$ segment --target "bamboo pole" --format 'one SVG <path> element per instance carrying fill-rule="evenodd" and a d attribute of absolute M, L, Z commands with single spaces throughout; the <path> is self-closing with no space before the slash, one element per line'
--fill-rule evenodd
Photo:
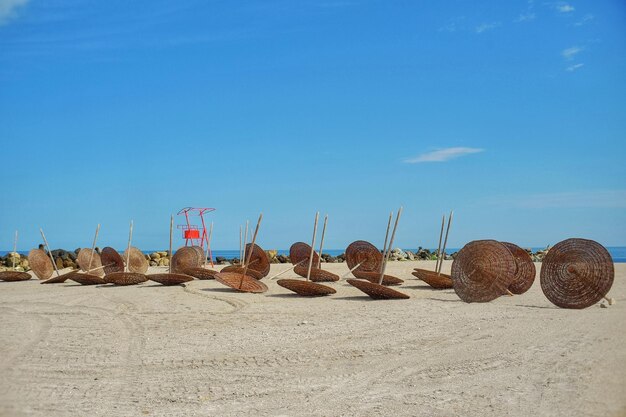
<path fill-rule="evenodd" d="M 240 282 L 239 289 L 241 289 L 245 275 L 246 275 L 253 251 L 256 240 L 258 233 L 259 228 L 262 220 L 263 214 L 261 213 L 258 219 L 256 227 L 254 232 L 253 237 L 251 244 L 251 249 L 249 252 L 244 268 L 243 273 L 242 273 Z"/>
<path fill-rule="evenodd" d="M 92 261 L 93 259 L 93 255 L 95 248 L 99 232 L 100 228 L 100 224 L 98 224 L 96 230 L 92 245 L 90 255 L 88 267 L 89 268 L 86 269 L 91 270 Z"/>
<path fill-rule="evenodd" d="M 401 206 L 397 213 L 395 222 L 394 226 L 386 253 L 384 260 L 383 258 L 383 263 L 382 270 L 380 275 L 378 285 L 382 285 L 383 280 L 387 262 L 388 262 L 393 244 L 398 224 L 402 213 L 403 207 Z"/>
<path fill-rule="evenodd" d="M 384 260 L 385 255 L 387 248 L 387 244 L 389 235 L 389 231 L 390 231 L 393 214 L 393 212 L 390 212 L 385 238 L 384 242 L 382 256 L 383 254 L 383 261 L 380 266 L 379 272 L 382 271 Z"/>
<path fill-rule="evenodd" d="M 319 258 L 317 268 L 321 268 L 322 255 L 323 245 L 325 236 L 326 226 L 327 228 L 328 215 L 325 215 L 321 239 L 320 242 L 319 254 Z"/>
<path fill-rule="evenodd" d="M 126 266 L 126 271 L 129 271 L 130 261 L 130 251 L 132 239 L 133 229 L 133 221 L 132 219 L 130 223 L 129 236 L 127 249 Z"/>
<path fill-rule="evenodd" d="M 55 261 L 50 250 L 48 243 L 45 236 L 42 228 L 40 228 L 40 232 L 44 241 L 45 246 L 48 252 L 48 254 L 52 262 L 53 266 L 54 269 L 58 277 L 60 274 Z"/>
<path fill-rule="evenodd" d="M 438 271 L 439 267 L 440 258 L 441 252 L 441 248 L 443 235 L 445 223 L 445 215 L 446 214 L 442 215 L 442 221 L 440 233 L 438 246 L 437 253 L 435 272 Z"/>
<path fill-rule="evenodd" d="M 446 248 L 451 224 L 453 217 L 453 211 L 451 211 L 448 220 L 446 232 L 444 241 L 441 261 L 439 265 L 439 269 L 437 271 L 438 276 L 441 272 L 441 270 L 443 265 L 443 261 L 445 261 L 445 252 Z"/>
<path fill-rule="evenodd" d="M 12 269 L 15 270 L 15 256 L 17 248 L 18 235 L 18 231 L 16 229 L 15 233 L 13 250 L 12 263 Z"/>
<path fill-rule="evenodd" d="M 246 220 L 246 225 L 244 234 L 244 238 L 242 250 L 241 267 L 245 267 L 246 250 L 248 234 L 249 224 L 249 220 Z"/>
<path fill-rule="evenodd" d="M 283 274 L 292 270 L 299 265 L 303 263 L 306 259 L 304 259 L 285 270 L 280 272 L 269 278 L 267 279 L 272 280 Z"/>
<path fill-rule="evenodd" d="M 173 245 L 173 225 L 174 221 L 173 220 L 173 216 L 172 214 L 170 219 L 169 240 L 169 254 L 168 271 L 171 275 L 172 271 L 172 261 L 173 253 L 172 255 Z"/>
<path fill-rule="evenodd" d="M 242 258 L 243 260 L 242 244 L 243 246 L 243 228 L 240 224 L 239 243 L 239 264 L 242 265 L 243 263 Z"/>
<path fill-rule="evenodd" d="M 316 237 L 317 228 L 319 216 L 319 212 L 316 212 L 313 235 L 312 239 L 310 256 L 308 265 L 307 276 L 307 281 L 311 280 L 310 279 L 310 275 L 313 263 L 314 253 L 314 249 Z"/>
<path fill-rule="evenodd" d="M 208 261 L 210 250 L 210 243 L 212 238 L 213 226 L 213 222 L 211 222 L 209 234 L 207 240 L 207 249 L 205 257 L 205 260 L 203 265 L 206 267 Z"/>

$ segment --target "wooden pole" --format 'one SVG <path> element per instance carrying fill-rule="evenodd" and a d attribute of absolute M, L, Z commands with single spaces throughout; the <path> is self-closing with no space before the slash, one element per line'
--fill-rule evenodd
<path fill-rule="evenodd" d="M 315 253 L 314 248 L 315 244 L 317 227 L 318 223 L 319 216 L 319 212 L 316 212 L 313 235 L 312 239 L 310 256 L 308 265 L 307 276 L 307 281 L 311 280 L 310 279 L 310 275 L 313 263 L 314 253 Z"/>
<path fill-rule="evenodd" d="M 391 236 L 388 248 L 387 249 L 385 258 L 383 260 L 383 265 L 378 284 L 382 285 L 384 274 L 386 269 L 386 265 L 389 259 L 395 236 L 398 224 L 402 213 L 403 207 L 400 207 L 397 213 L 395 222 L 393 230 Z"/>
<path fill-rule="evenodd" d="M 210 243 L 212 238 L 213 226 L 213 222 L 211 222 L 209 234 L 207 240 L 207 250 L 206 252 L 204 265 L 206 268 L 206 265 L 208 261 L 210 250 Z"/>
<path fill-rule="evenodd" d="M 13 250 L 12 263 L 12 269 L 15 270 L 15 257 L 17 245 L 18 237 L 18 232 L 16 229 L 15 233 Z"/>
<path fill-rule="evenodd" d="M 438 246 L 436 263 L 435 272 L 438 271 L 439 267 L 440 258 L 441 252 L 441 247 L 444 229 L 445 223 L 445 215 L 446 214 L 442 215 L 442 221 L 440 233 Z"/>
<path fill-rule="evenodd" d="M 91 270 L 92 261 L 93 259 L 93 255 L 95 248 L 99 231 L 100 227 L 100 224 L 98 224 L 96 230 L 92 245 L 90 255 L 88 267 L 88 270 Z"/>
<path fill-rule="evenodd" d="M 172 254 L 173 248 L 173 223 L 174 223 L 173 219 L 173 215 L 172 214 L 170 219 L 169 240 L 169 253 L 168 272 L 172 274 L 172 262 L 173 252 Z"/>
<path fill-rule="evenodd" d="M 56 265 L 56 263 L 53 257 L 51 252 L 47 241 L 42 228 L 40 228 L 40 232 L 44 241 L 45 246 L 48 252 L 48 253 L 53 265 L 53 267 L 58 277 L 60 274 Z"/>
<path fill-rule="evenodd" d="M 246 275 L 251 258 L 258 233 L 259 228 L 262 220 L 263 214 L 261 213 L 258 219 L 256 227 L 254 232 L 253 237 L 251 244 L 251 250 L 250 250 L 247 258 L 248 258 L 245 264 L 240 283 L 239 288 L 241 289 L 243 282 L 244 276 Z M 244 254 L 245 256 L 245 251 Z"/>
<path fill-rule="evenodd" d="M 301 261 L 293 265 L 287 269 L 276 274 L 268 279 L 271 280 L 272 280 L 283 274 L 292 270 L 296 267 L 304 262 L 306 260 L 301 260 Z"/>
<path fill-rule="evenodd" d="M 383 267 L 384 259 L 386 252 L 387 248 L 387 244 L 389 235 L 389 231 L 390 231 L 393 214 L 393 212 L 390 212 L 385 238 L 383 248 L 382 254 L 383 256 L 383 261 L 380 266 L 379 272 L 381 272 Z"/>
<path fill-rule="evenodd" d="M 240 236 L 239 243 L 240 249 L 239 253 L 240 255 L 239 260 L 239 264 L 242 265 L 243 263 L 243 254 L 242 250 L 243 240 L 243 229 L 241 225 L 240 226 L 240 231 L 239 238 Z"/>
<path fill-rule="evenodd" d="M 339 278 L 342 279 L 346 277 L 360 266 L 361 266 L 363 262 L 361 262 L 355 266 L 346 273 Z"/>
<path fill-rule="evenodd" d="M 451 211 L 448 220 L 446 232 L 441 257 L 442 255 L 441 261 L 439 264 L 439 268 L 437 271 L 438 276 L 441 272 L 441 270 L 443 265 L 443 261 L 445 261 L 445 252 L 446 248 L 451 224 L 453 217 L 453 211 Z"/>
<path fill-rule="evenodd" d="M 247 243 L 249 224 L 249 220 L 247 220 L 244 234 L 244 238 L 242 250 L 242 255 L 241 262 L 242 262 L 241 266 L 245 268 L 246 249 Z"/>
<path fill-rule="evenodd" d="M 323 245 L 325 236 L 326 226 L 327 228 L 328 215 L 325 215 L 325 216 L 320 244 L 319 253 L 319 259 L 317 267 L 321 268 L 322 255 Z"/>
<path fill-rule="evenodd" d="M 129 271 L 130 261 L 130 251 L 132 239 L 133 227 L 133 221 L 132 219 L 130 223 L 129 236 L 127 249 L 126 266 L 126 271 Z"/>

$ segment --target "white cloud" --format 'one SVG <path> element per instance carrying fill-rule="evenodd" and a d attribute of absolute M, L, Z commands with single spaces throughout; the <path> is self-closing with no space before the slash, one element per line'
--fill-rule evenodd
<path fill-rule="evenodd" d="M 568 60 L 572 60 L 575 56 L 583 50 L 583 48 L 576 46 L 568 48 L 567 48 L 562 51 L 561 54 L 564 58 Z"/>
<path fill-rule="evenodd" d="M 535 13 L 531 12 L 527 12 L 529 13 L 520 14 L 516 22 L 528 22 L 534 20 L 536 17 Z"/>
<path fill-rule="evenodd" d="M 626 208 L 626 190 L 586 190 L 588 191 L 562 192 L 526 195 L 512 197 L 510 196 L 498 197 L 483 201 L 483 203 L 492 206 L 522 208 L 540 209 L 549 208 Z"/>
<path fill-rule="evenodd" d="M 594 19 L 594 16 L 591 14 L 586 14 L 582 19 L 574 24 L 574 26 L 582 26 L 588 23 Z"/>
<path fill-rule="evenodd" d="M 405 159 L 404 162 L 414 164 L 412 163 L 433 162 L 443 162 L 466 155 L 470 154 L 479 153 L 484 151 L 484 149 L 477 148 L 461 147 L 452 147 L 450 148 L 446 148 L 422 154 L 416 157 Z"/>
<path fill-rule="evenodd" d="M 557 10 L 562 13 L 569 13 L 574 11 L 575 9 L 574 7 L 567 3 L 561 3 L 557 5 Z"/>
<path fill-rule="evenodd" d="M 500 26 L 500 22 L 494 22 L 492 23 L 484 23 L 480 25 L 475 28 L 475 32 L 479 34 L 496 28 Z"/>
<path fill-rule="evenodd" d="M 567 67 L 566 70 L 570 72 L 576 71 L 578 69 L 584 66 L 584 64 L 583 63 L 579 63 Z"/>
<path fill-rule="evenodd" d="M 30 0 L 0 0 L 0 26 L 6 24 L 11 18 L 15 16 L 16 10 L 20 7 L 25 5 Z"/>

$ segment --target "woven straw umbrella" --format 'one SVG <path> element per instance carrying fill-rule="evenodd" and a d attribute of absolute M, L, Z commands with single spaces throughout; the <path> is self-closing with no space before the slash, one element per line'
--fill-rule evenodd
<path fill-rule="evenodd" d="M 581 309 L 591 306 L 604 298 L 612 305 L 614 301 L 606 296 L 611 288 L 614 280 L 614 265 L 610 254 L 604 247 L 595 241 L 577 238 L 572 238 L 560 242 L 550 249 L 543 260 L 540 273 L 540 281 L 542 290 L 548 299 L 554 304 L 562 308 Z"/>
<path fill-rule="evenodd" d="M 364 272 L 379 272 L 382 266 L 383 257 L 381 253 L 374 245 L 369 242 L 361 240 L 353 242 L 346 248 L 345 255 L 347 265 L 351 271 Z"/>
<path fill-rule="evenodd" d="M 187 268 L 197 268 L 202 266 L 202 259 L 203 255 L 200 255 L 198 250 L 193 247 L 189 246 L 185 246 L 178 249 L 173 255 L 170 262 L 172 271 L 177 273 L 182 271 Z"/>
<path fill-rule="evenodd" d="M 244 259 L 247 259 L 249 267 L 248 270 L 254 270 L 260 274 L 261 278 L 265 277 L 269 274 L 270 268 L 270 262 L 268 257 L 265 251 L 257 244 L 248 244 L 245 248 L 244 255 Z"/>
<path fill-rule="evenodd" d="M 119 260 L 122 260 L 122 272 L 113 272 L 111 273 L 107 272 L 104 278 L 105 282 L 122 286 L 139 284 L 147 281 L 147 278 L 145 274 L 136 272 L 130 272 L 128 269 L 130 265 L 130 259 L 133 230 L 133 222 L 131 219 L 129 231 L 129 237 L 126 252 L 125 250 L 126 260 L 126 267 L 124 267 L 124 262 L 120 255 L 114 250 L 108 252 L 111 254 L 112 259 L 115 259 L 115 265 L 119 267 Z M 103 263 L 108 264 L 104 258 L 104 249 L 101 258 Z M 116 259 L 115 254 L 117 254 L 118 259 Z"/>
<path fill-rule="evenodd" d="M 496 240 L 478 240 L 466 244 L 458 253 L 452 265 L 452 275 L 453 287 L 458 296 L 465 302 L 488 302 L 509 293 L 508 289 L 515 279 L 515 272 L 516 266 L 514 257 L 506 246 Z"/>
<path fill-rule="evenodd" d="M 170 218 L 169 235 L 169 252 L 170 261 L 168 265 L 168 273 L 159 273 L 146 275 L 146 278 L 150 280 L 161 284 L 170 286 L 183 284 L 183 283 L 192 281 L 194 277 L 190 275 L 182 273 L 172 272 L 173 266 L 172 245 L 173 247 L 173 217 L 172 214 Z M 205 256 L 202 247 L 200 251 L 194 250 L 199 257 Z"/>
<path fill-rule="evenodd" d="M 23 281 L 28 280 L 32 278 L 30 274 L 26 272 L 15 271 L 16 266 L 15 265 L 15 256 L 12 256 L 13 261 L 12 270 L 10 271 L 4 271 L 0 272 L 0 281 L 11 282 Z M 15 231 L 14 245 L 13 249 L 13 253 L 16 255 L 17 251 L 18 231 Z"/>
<path fill-rule="evenodd" d="M 509 250 L 515 259 L 516 267 L 515 276 L 514 280 L 508 289 L 514 294 L 522 294 L 526 292 L 530 289 L 534 282 L 536 274 L 536 269 L 531 257 L 525 250 L 512 243 L 506 242 L 502 242 Z"/>
<path fill-rule="evenodd" d="M 135 272 L 144 274 L 147 272 L 149 265 L 147 260 L 144 254 L 137 247 L 132 247 L 128 250 L 121 256 L 128 259 L 128 270 L 131 272 Z"/>
<path fill-rule="evenodd" d="M 358 269 L 352 272 L 354 276 L 359 279 L 364 279 L 371 282 L 376 283 L 380 282 L 380 273 L 373 271 L 359 271 Z M 384 274 L 383 279 L 381 285 L 386 286 L 397 286 L 403 284 L 404 280 L 390 275 Z"/>
<path fill-rule="evenodd" d="M 317 212 L 315 218 L 311 246 L 301 242 L 293 244 L 290 249 L 290 258 L 294 266 L 294 272 L 306 278 L 306 281 L 295 279 L 282 279 L 277 281 L 278 285 L 302 296 L 323 296 L 336 293 L 336 290 L 328 286 L 312 282 L 313 272 L 315 275 L 315 279 L 325 280 L 332 276 L 318 268 L 313 268 L 314 265 L 318 265 L 321 261 L 314 250 L 319 216 L 319 212 Z"/>
<path fill-rule="evenodd" d="M 411 275 L 413 275 L 435 289 L 449 289 L 453 288 L 452 278 L 449 275 L 428 270 L 425 269 L 415 268 Z"/>
<path fill-rule="evenodd" d="M 114 248 L 110 247 L 106 247 L 102 249 L 100 256 L 101 261 L 105 275 L 108 274 L 122 272 L 124 271 L 124 261 L 121 256 Z"/>

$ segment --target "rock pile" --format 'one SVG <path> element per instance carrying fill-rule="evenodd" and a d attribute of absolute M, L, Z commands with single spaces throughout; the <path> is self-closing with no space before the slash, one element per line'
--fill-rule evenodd
<path fill-rule="evenodd" d="M 0 271 L 13 270 L 13 266 L 15 266 L 15 270 L 22 272 L 25 272 L 31 269 L 30 268 L 29 263 L 27 257 L 16 252 L 10 252 L 5 256 L 0 258 Z"/>
<path fill-rule="evenodd" d="M 154 252 L 148 255 L 146 255 L 146 259 L 148 260 L 150 266 L 169 266 L 169 251 L 157 251 L 159 252 Z"/>

